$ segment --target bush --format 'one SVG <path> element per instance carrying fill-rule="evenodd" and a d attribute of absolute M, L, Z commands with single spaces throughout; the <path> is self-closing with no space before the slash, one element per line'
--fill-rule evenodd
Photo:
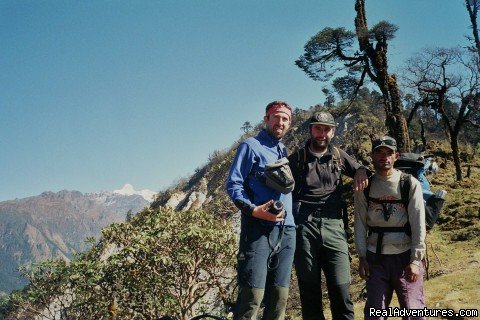
<path fill-rule="evenodd" d="M 101 244 L 82 254 L 69 263 L 62 260 L 51 260 L 37 264 L 23 271 L 31 283 L 23 292 L 12 295 L 10 304 L 16 307 L 16 315 L 20 318 L 29 318 L 36 314 L 41 314 L 48 319 L 99 319 L 111 317 L 118 319 L 150 319 L 168 315 L 182 319 L 187 319 L 204 307 L 211 306 L 213 300 L 221 294 L 234 277 L 233 269 L 235 257 L 236 243 L 235 236 L 228 222 L 203 211 L 176 212 L 171 210 L 162 209 L 153 211 L 146 209 L 133 217 L 130 223 L 114 224 L 103 230 L 103 238 Z"/>

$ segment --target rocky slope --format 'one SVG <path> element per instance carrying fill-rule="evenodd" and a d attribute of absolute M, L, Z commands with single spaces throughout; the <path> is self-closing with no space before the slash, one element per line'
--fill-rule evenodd
<path fill-rule="evenodd" d="M 140 195 L 127 195 L 109 192 L 89 193 L 84 194 L 77 191 L 68 191 L 64 190 L 57 193 L 45 192 L 38 196 L 0 202 L 0 293 L 7 293 L 15 289 L 20 289 L 26 284 L 25 280 L 21 279 L 17 270 L 19 266 L 46 259 L 61 257 L 69 260 L 74 253 L 84 250 L 87 237 L 99 237 L 101 228 L 111 223 L 125 220 L 128 211 L 137 212 L 150 203 Z"/>
<path fill-rule="evenodd" d="M 250 136 L 255 136 L 263 126 L 261 122 L 254 130 L 244 135 L 228 149 L 221 151 L 214 151 L 210 156 L 208 163 L 202 167 L 198 168 L 192 176 L 172 188 L 158 194 L 152 205 L 155 208 L 159 207 L 170 208 L 179 211 L 186 211 L 190 209 L 204 208 L 211 209 L 217 214 L 222 215 L 230 215 L 235 209 L 230 205 L 230 201 L 227 197 L 224 186 L 225 182 L 239 142 L 244 140 Z M 290 152 L 302 147 L 308 138 L 308 119 L 316 110 L 324 110 L 319 106 L 315 106 L 309 110 L 295 109 L 293 115 L 293 125 L 282 141 Z M 345 147 L 344 141 L 352 138 L 348 135 L 353 133 L 352 127 L 357 124 L 363 121 L 362 117 L 347 114 L 342 116 L 337 117 L 337 125 L 336 132 L 333 142 L 339 146 Z M 351 142 L 346 150 L 349 154 L 357 153 L 362 140 L 359 139 L 355 141 L 359 144 L 353 147 Z"/>

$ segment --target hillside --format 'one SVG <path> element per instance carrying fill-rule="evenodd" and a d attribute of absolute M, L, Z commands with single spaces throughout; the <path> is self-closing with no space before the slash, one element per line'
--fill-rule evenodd
<path fill-rule="evenodd" d="M 212 153 L 208 163 L 196 170 L 195 174 L 170 189 L 160 193 L 150 208 L 143 211 L 128 222 L 112 225 L 104 229 L 100 243 L 68 264 L 60 261 L 47 263 L 38 267 L 35 285 L 11 298 L 13 302 L 7 309 L 11 310 L 8 319 L 21 319 L 18 307 L 22 303 L 42 314 L 54 314 L 60 310 L 68 310 L 76 320 L 79 314 L 105 315 L 113 308 L 118 311 L 118 319 L 127 319 L 136 313 L 141 320 L 144 315 L 157 316 L 169 314 L 185 319 L 202 309 L 224 316 L 226 311 L 221 302 L 232 301 L 234 294 L 229 290 L 234 274 L 233 270 L 232 231 L 238 227 L 237 210 L 228 198 L 224 190 L 225 181 L 238 141 L 229 149 Z M 448 191 L 447 202 L 436 226 L 428 235 L 428 245 L 430 261 L 430 279 L 426 283 L 427 307 L 432 308 L 476 308 L 480 305 L 479 278 L 475 276 L 480 270 L 480 254 L 477 248 L 480 243 L 480 173 L 478 160 L 472 163 L 471 177 L 456 183 L 453 165 L 447 144 L 431 140 L 428 150 L 443 167 L 436 176 L 430 177 L 433 189 L 444 189 Z M 339 124 L 335 143 L 368 165 L 368 142 L 371 135 L 384 131 L 381 118 L 366 113 L 354 116 L 348 115 L 338 118 Z M 181 308 L 186 302 L 189 280 L 179 281 L 190 273 L 189 266 L 198 266 L 193 261 L 203 256 L 204 249 L 211 262 L 201 268 L 213 268 L 209 279 L 211 287 L 202 289 L 203 296 L 192 305 L 193 312 Z M 314 108 L 308 111 L 298 110 L 294 111 L 295 125 L 284 139 L 288 149 L 293 150 L 304 144 L 308 126 L 305 121 Z M 354 298 L 356 314 L 360 315 L 363 304 L 361 292 L 363 285 L 357 274 L 356 268 L 358 263 L 352 246 L 352 271 L 353 279 L 352 294 Z M 300 310 L 296 280 L 294 276 L 287 314 L 289 318 L 299 319 Z M 347 199 L 351 199 L 351 191 L 347 180 L 345 195 Z M 50 289 L 39 294 L 36 285 L 40 288 L 50 285 Z M 194 271 L 205 281 L 206 273 Z M 217 237 L 203 231 L 209 229 L 214 233 L 219 232 Z M 71 295 L 79 299 L 72 304 Z M 254 134 L 255 130 L 240 138 Z M 84 308 L 85 304 L 90 304 L 90 309 Z"/>
<path fill-rule="evenodd" d="M 175 186 L 169 189 L 159 193 L 156 199 L 152 204 L 153 208 L 161 207 L 170 208 L 179 211 L 186 211 L 192 209 L 204 208 L 208 210 L 212 210 L 215 214 L 229 217 L 237 211 L 228 198 L 225 189 L 225 181 L 239 142 L 251 136 L 255 136 L 262 127 L 261 122 L 254 130 L 241 136 L 230 148 L 220 151 L 214 151 L 210 156 L 208 163 L 201 167 L 197 168 L 192 176 L 181 181 Z M 300 109 L 295 109 L 293 113 L 293 125 L 282 141 L 290 152 L 302 146 L 308 137 L 308 124 L 306 120 L 310 117 L 311 113 L 322 107 L 314 106 L 308 111 Z M 332 141 L 337 145 L 347 147 L 350 153 L 359 149 L 359 144 L 344 144 L 348 137 L 355 132 L 350 129 L 363 122 L 365 116 L 353 116 L 353 114 L 348 114 L 337 118 L 338 125 L 336 136 Z M 362 110 L 371 116 L 371 111 Z"/>
<path fill-rule="evenodd" d="M 430 279 L 425 281 L 425 294 L 427 307 L 433 309 L 452 309 L 457 311 L 463 308 L 480 308 L 480 279 L 478 275 L 480 271 L 480 206 L 480 175 L 479 162 L 475 163 L 470 178 L 459 183 L 454 180 L 455 175 L 452 161 L 447 161 L 447 167 L 439 171 L 437 175 L 431 178 L 432 190 L 445 189 L 448 193 L 445 206 L 437 224 L 427 235 L 427 250 L 430 263 L 429 271 Z M 357 314 L 361 314 L 364 303 L 359 299 L 362 283 L 358 277 L 356 271 L 358 260 L 354 258 L 352 270 L 356 279 L 353 294 L 357 299 L 355 310 Z M 453 319 L 468 319 L 466 318 L 458 317 Z M 398 306 L 396 300 L 393 305 Z"/>
<path fill-rule="evenodd" d="M 19 289 L 27 284 L 26 280 L 21 278 L 17 268 L 23 265 L 47 259 L 58 258 L 68 259 L 72 258 L 74 253 L 86 250 L 85 240 L 89 237 L 99 238 L 101 229 L 114 222 L 124 221 L 128 211 L 137 212 L 149 204 L 141 195 L 122 195 L 108 192 L 92 193 L 85 193 L 64 190 L 56 193 L 45 192 L 38 196 L 0 202 L 0 293 L 8 293 L 15 289 Z"/>

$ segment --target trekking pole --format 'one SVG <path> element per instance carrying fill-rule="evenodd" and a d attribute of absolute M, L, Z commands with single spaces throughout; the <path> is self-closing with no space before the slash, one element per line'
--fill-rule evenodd
<path fill-rule="evenodd" d="M 429 276 L 429 272 L 430 262 L 428 254 L 428 246 L 426 246 L 425 251 L 424 264 L 426 275 L 427 281 L 428 281 L 430 277 Z"/>
<path fill-rule="evenodd" d="M 439 258 L 435 251 L 432 243 L 430 244 L 431 246 L 431 248 L 440 265 L 442 269 L 445 269 L 445 267 Z"/>

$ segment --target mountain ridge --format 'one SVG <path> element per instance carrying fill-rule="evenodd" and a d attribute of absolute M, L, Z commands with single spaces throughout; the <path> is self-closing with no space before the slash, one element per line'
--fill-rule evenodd
<path fill-rule="evenodd" d="M 17 270 L 22 265 L 47 259 L 60 258 L 67 260 L 71 259 L 75 253 L 87 249 L 85 242 L 88 237 L 99 238 L 102 228 L 114 222 L 124 221 L 128 212 L 137 212 L 150 204 L 142 195 L 136 194 L 127 195 L 108 191 L 85 193 L 78 191 L 62 190 L 58 192 L 46 191 L 38 195 L 19 199 L 2 201 L 0 203 L 0 295 L 23 287 L 26 283 Z"/>

